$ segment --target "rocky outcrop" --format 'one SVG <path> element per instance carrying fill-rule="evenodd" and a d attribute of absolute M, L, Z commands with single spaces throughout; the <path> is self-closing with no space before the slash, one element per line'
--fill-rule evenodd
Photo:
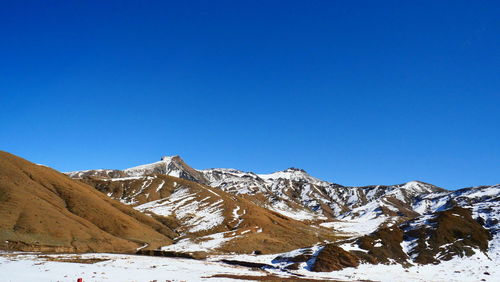
<path fill-rule="evenodd" d="M 491 238 L 490 232 L 472 217 L 472 212 L 468 209 L 458 207 L 454 207 L 449 210 L 438 212 L 421 224 L 412 226 L 413 220 L 402 226 L 405 230 L 405 239 L 410 240 L 415 242 L 413 247 L 409 252 L 415 262 L 421 264 L 436 263 L 442 260 L 449 260 L 456 256 L 471 256 L 477 251 L 487 252 L 488 247 L 488 243 Z"/>
<path fill-rule="evenodd" d="M 347 267 L 357 267 L 359 264 L 359 258 L 355 255 L 345 250 L 340 247 L 333 244 L 327 244 L 324 248 L 320 250 L 315 259 L 311 268 L 312 271 L 319 272 L 329 272 L 333 271 L 340 270 Z"/>

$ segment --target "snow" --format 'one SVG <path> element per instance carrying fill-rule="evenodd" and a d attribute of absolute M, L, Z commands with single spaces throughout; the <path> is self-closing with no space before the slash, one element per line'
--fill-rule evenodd
<path fill-rule="evenodd" d="M 208 278 L 213 275 L 222 274 L 261 276 L 265 275 L 264 271 L 251 269 L 237 266 L 232 266 L 212 261 L 205 261 L 179 258 L 157 257 L 130 255 L 107 254 L 57 255 L 41 255 L 25 253 L 2 253 L 0 257 L 0 280 L 14 282 L 37 281 L 75 281 L 79 278 L 83 278 L 83 281 L 154 281 L 228 281 L 232 279 L 216 278 Z M 108 260 L 91 264 L 47 261 L 46 257 L 80 258 L 87 259 L 95 258 Z"/>
<path fill-rule="evenodd" d="M 129 176 L 143 176 L 155 173 L 158 173 L 176 177 L 180 177 L 186 170 L 182 162 L 178 156 L 173 156 L 169 157 L 162 157 L 161 161 L 143 165 L 141 165 L 123 170 L 123 172 Z"/>
<path fill-rule="evenodd" d="M 215 192 L 210 189 L 208 189 L 204 187 L 206 190 L 218 197 L 220 197 L 220 195 L 219 194 Z"/>
<path fill-rule="evenodd" d="M 380 264 L 376 265 L 368 264 L 362 264 L 356 268 L 346 268 L 342 270 L 328 273 L 321 272 L 319 273 L 310 272 L 305 269 L 301 269 L 295 273 L 305 275 L 309 278 L 336 279 L 346 281 L 359 280 L 382 281 L 441 281 L 445 282 L 464 281 L 478 281 L 483 278 L 487 281 L 500 281 L 500 269 L 498 261 L 492 261 L 482 253 L 478 251 L 476 254 L 468 258 L 456 258 L 452 260 L 443 262 L 437 265 L 418 265 L 407 268 L 405 268 L 398 264 L 386 265 Z M 489 275 L 485 274 L 487 271 Z"/>
<path fill-rule="evenodd" d="M 201 206 L 198 202 L 193 202 L 186 206 L 175 214 L 177 218 L 183 219 L 189 216 L 193 217 L 183 222 L 188 226 L 192 226 L 189 230 L 189 232 L 196 232 L 204 230 L 209 230 L 223 223 L 224 219 L 222 212 L 222 205 L 223 201 L 222 199 L 206 207 L 205 205 Z"/>
<path fill-rule="evenodd" d="M 319 219 L 323 220 L 327 218 L 323 216 L 305 209 L 293 209 L 288 206 L 285 202 L 281 201 L 278 201 L 274 203 L 273 202 L 272 206 L 267 206 L 266 208 L 279 213 L 283 215 L 299 221 L 304 220 L 314 220 Z"/>
<path fill-rule="evenodd" d="M 360 218 L 356 219 L 339 221 L 331 222 L 327 222 L 320 224 L 321 226 L 334 229 L 336 231 L 345 233 L 350 234 L 357 237 L 369 234 L 377 230 L 380 225 L 386 221 L 389 217 L 384 216 L 380 216 L 375 218 Z"/>
<path fill-rule="evenodd" d="M 346 233 L 357 237 L 369 234 L 377 230 L 380 225 L 387 222 L 394 221 L 397 217 L 391 217 L 380 214 L 379 208 L 381 204 L 377 201 L 373 201 L 361 206 L 353 209 L 349 212 L 340 217 L 342 220 L 331 222 L 327 222 L 320 224 L 322 227 L 332 228 L 337 231 Z"/>
<path fill-rule="evenodd" d="M 257 174 L 260 178 L 269 180 L 269 179 L 273 180 L 280 179 L 285 179 L 289 180 L 302 179 L 308 178 L 313 179 L 318 182 L 320 181 L 319 179 L 311 177 L 306 173 L 302 171 L 298 170 L 293 170 L 287 169 L 289 170 L 275 172 L 270 174 Z"/>
<path fill-rule="evenodd" d="M 443 193 L 435 193 L 426 195 L 424 198 L 418 201 L 412 205 L 413 210 L 417 212 L 418 213 L 423 214 L 430 211 L 437 211 L 443 207 L 445 206 L 449 199 L 449 194 L 450 193 L 447 192 Z"/>
<path fill-rule="evenodd" d="M 240 206 L 237 206 L 232 212 L 234 219 L 238 219 L 239 217 L 238 211 L 240 210 Z"/>
<path fill-rule="evenodd" d="M 142 179 L 145 177 L 143 176 L 133 176 L 129 177 L 116 178 L 106 179 L 102 179 L 105 181 L 124 181 L 131 180 Z"/>
<path fill-rule="evenodd" d="M 368 250 L 362 249 L 357 245 L 353 242 L 354 243 L 348 243 L 340 244 L 339 247 L 340 247 L 347 251 L 355 251 L 368 252 Z"/>
<path fill-rule="evenodd" d="M 237 221 L 236 225 L 234 226 L 237 227 L 243 222 L 243 219 L 241 219 L 239 214 L 238 213 L 239 209 L 240 211 L 240 206 L 237 206 L 232 212 L 233 217 L 233 221 Z M 244 213 L 242 214 L 245 214 L 245 210 L 243 210 Z"/>
<path fill-rule="evenodd" d="M 428 186 L 420 182 L 416 181 L 411 181 L 402 185 L 400 188 L 409 190 L 417 192 L 426 192 L 428 191 L 426 186 Z"/>
<path fill-rule="evenodd" d="M 162 183 L 160 183 L 156 190 L 156 192 L 159 192 L 162 188 L 164 186 L 165 182 L 166 181 L 162 180 Z"/>
<path fill-rule="evenodd" d="M 484 278 L 487 281 L 500 281 L 500 265 L 498 260 L 492 260 L 480 251 L 476 251 L 476 254 L 470 257 L 457 257 L 449 261 L 445 261 L 436 265 L 431 264 L 427 265 L 416 265 L 406 268 L 398 264 L 385 265 L 381 264 L 374 265 L 370 264 L 362 264 L 355 268 L 346 268 L 340 271 L 326 272 L 310 272 L 308 263 L 301 263 L 299 269 L 294 271 L 286 270 L 286 273 L 304 276 L 302 278 L 325 280 L 333 279 L 343 281 L 433 281 L 438 282 L 479 281 Z M 309 249 L 305 248 L 285 253 L 273 255 L 262 255 L 258 256 L 250 255 L 233 255 L 213 256 L 208 259 L 214 261 L 222 258 L 268 264 L 277 267 L 274 269 L 266 269 L 269 273 L 284 275 L 282 268 L 289 264 L 285 261 L 274 259 L 279 255 L 283 257 L 293 257 Z M 340 246 L 347 250 L 356 250 L 365 251 L 347 243 Z M 321 249 L 320 245 L 310 248 L 316 255 Z"/>
<path fill-rule="evenodd" d="M 184 226 L 186 226 L 186 231 L 191 233 L 205 230 L 209 230 L 223 223 L 224 219 L 223 212 L 223 200 L 221 199 L 215 202 L 207 201 L 211 198 L 209 196 L 199 201 L 196 193 L 191 193 L 188 188 L 179 187 L 167 198 L 149 202 L 139 206 L 135 207 L 135 209 L 143 212 L 151 212 L 163 216 L 167 216 L 174 215 L 177 219 L 181 220 Z"/>
<path fill-rule="evenodd" d="M 127 175 L 134 176 L 144 176 L 145 174 L 149 174 L 151 173 L 158 167 L 164 166 L 166 171 L 167 164 L 171 162 L 172 158 L 171 157 L 164 160 L 159 161 L 154 163 L 142 165 L 126 169 L 124 171 Z"/>
<path fill-rule="evenodd" d="M 223 246 L 223 244 L 241 236 L 235 236 L 236 232 L 234 231 L 227 231 L 225 232 L 217 233 L 201 237 L 193 240 L 189 238 L 183 239 L 179 241 L 174 244 L 162 247 L 161 250 L 166 251 L 188 252 L 192 252 L 203 251 L 207 252 L 215 250 Z"/>
<path fill-rule="evenodd" d="M 414 258 L 415 260 L 418 255 L 418 253 L 411 254 L 411 253 L 418 243 L 418 238 L 410 238 L 412 239 L 405 240 L 400 243 L 402 249 L 404 253 L 408 255 L 413 261 Z"/>
<path fill-rule="evenodd" d="M 465 196 L 469 198 L 478 198 L 491 196 L 495 196 L 500 194 L 500 185 L 495 185 L 487 188 L 483 188 L 471 190 L 471 193 L 466 194 Z"/>
<path fill-rule="evenodd" d="M 147 243 L 142 246 L 136 249 L 136 251 L 138 251 L 147 247 L 148 246 L 150 245 Z"/>
<path fill-rule="evenodd" d="M 182 206 L 187 202 L 196 198 L 192 195 L 188 189 L 178 189 L 173 193 L 171 194 L 169 198 L 165 198 L 158 200 L 149 202 L 139 206 L 135 207 L 135 209 L 143 212 L 148 211 L 163 216 L 168 216 L 172 214 L 175 210 Z"/>

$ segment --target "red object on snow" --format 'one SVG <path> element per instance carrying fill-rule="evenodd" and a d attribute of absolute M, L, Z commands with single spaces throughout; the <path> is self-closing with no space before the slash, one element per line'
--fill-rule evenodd
<path fill-rule="evenodd" d="M 83 282 L 83 278 L 79 278 L 78 277 L 77 282 Z"/>

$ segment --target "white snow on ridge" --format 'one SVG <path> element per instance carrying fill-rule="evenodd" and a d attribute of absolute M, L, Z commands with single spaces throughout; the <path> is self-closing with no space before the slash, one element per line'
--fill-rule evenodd
<path fill-rule="evenodd" d="M 162 160 L 154 163 L 142 165 L 130 168 L 123 170 L 127 175 L 134 176 L 143 176 L 152 173 L 156 171 L 160 171 L 161 173 L 176 177 L 180 177 L 180 171 L 177 167 L 169 169 L 169 165 L 174 164 L 172 161 L 173 157 L 166 157 Z"/>
<path fill-rule="evenodd" d="M 144 176 L 132 176 L 128 177 L 117 178 L 105 179 L 102 180 L 106 181 L 124 181 L 131 180 L 142 179 L 146 177 Z"/>
<path fill-rule="evenodd" d="M 274 181 L 280 179 L 290 180 L 295 181 L 305 181 L 312 184 L 330 184 L 317 178 L 311 176 L 304 171 L 299 169 L 295 169 L 291 168 L 283 171 L 279 171 L 269 174 L 257 174 L 257 176 L 268 181 Z"/>
<path fill-rule="evenodd" d="M 135 207 L 135 209 L 143 212 L 151 212 L 158 215 L 167 216 L 174 215 L 177 219 L 181 220 L 186 227 L 187 232 L 196 232 L 211 229 L 223 223 L 224 219 L 223 212 L 223 199 L 213 203 L 209 201 L 210 197 L 206 197 L 201 200 L 197 200 L 196 193 L 192 193 L 186 188 L 179 187 L 167 198 L 149 202 L 139 206 Z"/>
<path fill-rule="evenodd" d="M 320 214 L 319 214 L 303 209 L 293 209 L 289 208 L 287 204 L 281 201 L 272 204 L 272 206 L 267 206 L 266 208 L 296 220 L 323 220 L 327 218 Z"/>

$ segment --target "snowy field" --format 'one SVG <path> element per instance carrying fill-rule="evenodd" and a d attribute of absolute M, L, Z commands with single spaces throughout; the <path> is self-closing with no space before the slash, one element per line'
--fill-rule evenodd
<path fill-rule="evenodd" d="M 491 260 L 481 253 L 469 258 L 459 258 L 437 265 L 416 266 L 405 269 L 399 265 L 372 265 L 364 264 L 356 268 L 349 268 L 339 271 L 328 273 L 316 273 L 308 271 L 305 264 L 300 270 L 286 273 L 278 269 L 270 269 L 266 271 L 222 264 L 216 261 L 223 258 L 236 260 L 265 263 L 273 265 L 272 261 L 277 255 L 229 255 L 212 257 L 205 261 L 176 258 L 156 257 L 111 254 L 55 255 L 48 255 L 29 253 L 0 253 L 0 281 L 76 281 L 78 277 L 86 281 L 223 281 L 235 281 L 233 279 L 210 276 L 221 274 L 243 276 L 265 276 L 271 274 L 287 277 L 299 278 L 293 274 L 301 275 L 305 278 L 323 280 L 358 281 L 368 280 L 377 281 L 500 281 L 500 273 L 498 261 Z M 70 259 L 85 260 L 76 262 L 50 261 L 54 259 L 59 260 Z M 105 261 L 91 263 L 82 263 L 89 259 L 101 259 Z"/>
<path fill-rule="evenodd" d="M 443 262 L 438 265 L 421 265 L 405 268 L 398 264 L 390 265 L 382 265 L 362 264 L 356 268 L 346 268 L 342 270 L 328 273 L 322 272 L 312 272 L 307 269 L 306 263 L 302 264 L 299 270 L 287 272 L 290 274 L 295 274 L 304 278 L 323 280 L 350 281 L 385 281 L 389 282 L 400 281 L 426 281 L 442 282 L 475 281 L 489 281 L 496 282 L 500 281 L 500 263 L 496 260 L 492 260 L 482 253 L 478 253 L 468 258 L 456 258 L 452 260 Z M 240 260 L 275 265 L 272 261 L 277 255 L 265 255 L 261 256 L 243 255 L 237 255 L 233 256 L 223 256 L 227 259 Z M 268 272 L 276 274 L 284 274 L 278 269 L 269 269 Z"/>
<path fill-rule="evenodd" d="M 298 271 L 297 273 L 304 274 L 311 278 L 336 279 L 344 281 L 385 281 L 389 282 L 398 281 L 429 281 L 440 282 L 479 281 L 489 281 L 496 282 L 500 281 L 500 268 L 499 263 L 491 260 L 481 253 L 468 258 L 458 258 L 435 265 L 421 265 L 405 268 L 398 264 L 392 265 L 380 265 L 362 264 L 356 268 L 346 268 L 340 271 L 328 273 L 316 273 L 305 270 Z"/>
<path fill-rule="evenodd" d="M 264 276 L 266 272 L 259 270 L 252 270 L 248 268 L 228 265 L 216 262 L 176 258 L 156 257 L 128 255 L 104 254 L 62 255 L 42 255 L 22 253 L 0 253 L 0 281 L 24 282 L 29 281 L 75 281 L 79 278 L 83 278 L 83 282 L 110 281 L 116 282 L 121 281 L 224 281 L 231 281 L 231 279 L 219 278 L 208 278 L 213 275 L 220 274 Z M 105 261 L 93 263 L 77 263 L 71 262 L 49 261 L 49 258 L 70 259 L 105 259 Z"/>

